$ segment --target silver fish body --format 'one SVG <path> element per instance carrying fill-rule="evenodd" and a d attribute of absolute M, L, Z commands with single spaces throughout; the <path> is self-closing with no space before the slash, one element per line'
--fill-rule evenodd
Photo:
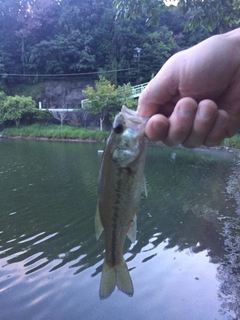
<path fill-rule="evenodd" d="M 144 181 L 144 170 L 146 149 L 144 135 L 146 120 L 138 116 L 134 111 L 130 110 L 123 106 L 121 111 L 115 118 L 112 131 L 107 141 L 104 152 L 100 171 L 98 188 L 99 192 L 99 197 L 95 221 L 96 237 L 99 238 L 103 229 L 105 232 L 105 244 L 106 250 L 100 286 L 99 294 L 101 299 L 109 297 L 116 287 L 129 296 L 133 296 L 133 284 L 125 261 L 123 255 L 123 248 L 126 236 L 127 234 L 133 243 L 136 239 L 136 214 L 139 206 L 141 195 L 142 185 Z"/>

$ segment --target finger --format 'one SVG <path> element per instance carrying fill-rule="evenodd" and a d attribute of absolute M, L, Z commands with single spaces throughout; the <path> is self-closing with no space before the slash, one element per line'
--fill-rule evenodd
<path fill-rule="evenodd" d="M 225 138 L 228 136 L 227 129 L 228 131 L 229 117 L 229 116 L 226 111 L 222 110 L 219 110 L 218 113 L 215 123 L 205 140 L 203 144 L 209 147 L 219 145 L 223 140 Z"/>
<path fill-rule="evenodd" d="M 141 94 L 139 98 L 138 103 L 137 113 L 141 116 L 147 118 L 148 118 L 154 115 L 154 114 L 161 113 L 165 115 L 171 113 L 174 107 L 174 105 L 170 102 L 171 98 L 171 97 L 165 90 L 164 93 L 162 87 L 160 87 L 162 84 L 155 83 L 156 79 L 154 78 L 148 85 Z M 165 95 L 168 95 L 169 99 L 164 98 Z"/>
<path fill-rule="evenodd" d="M 146 136 L 151 140 L 155 140 L 155 141 L 159 140 L 160 141 L 164 139 L 165 139 L 166 136 L 168 131 L 169 126 L 169 122 L 167 118 L 164 116 L 160 114 L 156 114 L 149 119 L 146 126 L 145 131 Z"/>
<path fill-rule="evenodd" d="M 150 117 L 157 113 L 166 114 L 166 112 L 170 114 L 169 110 L 165 110 L 171 108 L 169 109 L 173 110 L 173 104 L 170 102 L 176 102 L 179 94 L 178 88 L 179 84 L 179 78 L 178 74 L 179 64 L 175 62 L 175 56 L 172 56 L 164 65 L 160 70 L 156 76 L 151 80 L 141 94 L 138 101 L 138 106 L 137 111 L 140 116 L 145 117 Z"/>
<path fill-rule="evenodd" d="M 193 125 L 192 131 L 182 144 L 184 147 L 191 148 L 198 147 L 202 145 L 203 145 L 204 141 L 211 130 L 216 120 L 218 113 L 218 108 L 216 104 L 216 103 L 211 100 L 204 100 L 199 103 Z"/>
<path fill-rule="evenodd" d="M 176 106 L 172 114 L 169 119 L 169 128 L 168 133 L 166 137 L 163 141 L 166 145 L 171 146 L 173 146 L 181 144 L 189 135 L 192 129 L 194 121 L 195 116 L 197 111 L 197 107 L 198 107 L 197 103 L 194 99 L 190 98 L 182 98 L 176 105 Z"/>

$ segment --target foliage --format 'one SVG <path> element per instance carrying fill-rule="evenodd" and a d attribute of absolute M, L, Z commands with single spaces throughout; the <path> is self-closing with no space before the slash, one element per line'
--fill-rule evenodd
<path fill-rule="evenodd" d="M 101 140 L 106 139 L 109 133 L 106 131 L 99 131 L 82 128 L 78 128 L 70 126 L 63 125 L 62 127 L 58 125 L 52 125 L 44 126 L 37 124 L 29 126 L 21 126 L 13 128 L 7 128 L 3 130 L 3 134 L 7 136 L 24 136 L 40 138 L 52 138 L 71 139 L 94 140 Z"/>
<path fill-rule="evenodd" d="M 189 22 L 186 29 L 188 30 L 192 30 L 199 26 L 207 28 L 211 32 L 217 33 L 226 31 L 230 28 L 234 28 L 240 24 L 240 4 L 238 0 L 213 0 L 209 1 L 195 0 L 180 0 L 179 5 L 183 14 L 189 14 Z"/>
<path fill-rule="evenodd" d="M 186 15 L 187 13 L 189 19 L 186 30 L 193 30 L 200 26 L 215 32 L 222 32 L 239 25 L 240 23 L 240 5 L 238 0 L 208 0 L 204 1 L 200 0 L 178 0 L 178 6 L 182 14 Z M 164 10 L 167 10 L 165 4 L 170 5 L 174 3 L 174 1 L 154 0 L 113 0 L 117 10 L 116 16 L 127 18 L 145 16 L 147 21 L 150 21 L 154 23 L 158 23 L 159 14 Z"/>
<path fill-rule="evenodd" d="M 0 111 L 2 109 L 4 102 L 5 101 L 7 97 L 5 93 L 2 91 L 0 91 Z"/>
<path fill-rule="evenodd" d="M 118 108 L 122 105 L 126 105 L 127 107 L 131 109 L 135 109 L 137 106 L 137 100 L 131 98 L 132 92 L 132 87 L 130 83 L 126 84 L 122 85 L 124 86 L 118 86 L 117 90 L 116 88 L 118 100 Z"/>
<path fill-rule="evenodd" d="M 224 147 L 233 148 L 233 147 L 240 148 L 240 133 L 237 133 L 237 134 L 230 138 L 223 139 L 225 140 L 222 143 L 222 144 Z"/>
<path fill-rule="evenodd" d="M 139 63 L 139 68 L 141 68 L 141 74 L 147 74 L 149 80 L 152 74 L 156 73 L 169 57 L 176 52 L 178 48 L 172 32 L 166 27 L 159 27 L 158 31 L 155 31 L 147 35 L 146 40 L 143 44 L 142 48 L 143 54 L 141 61 Z M 144 78 L 142 82 L 144 82 Z"/>
<path fill-rule="evenodd" d="M 159 21 L 159 14 L 161 10 L 165 10 L 166 8 L 165 1 L 163 0 L 115 0 L 113 1 L 116 7 L 116 15 L 117 19 L 119 17 L 127 19 L 130 18 L 134 18 L 144 16 L 146 17 L 146 22 L 153 21 L 154 23 L 158 23 Z"/>
<path fill-rule="evenodd" d="M 92 86 L 87 86 L 87 89 L 83 91 L 89 101 L 88 106 L 88 110 L 93 114 L 100 114 L 100 130 L 102 130 L 102 126 L 103 122 L 107 115 L 111 117 L 118 110 L 119 110 L 122 104 L 126 104 L 128 107 L 132 107 L 136 105 L 136 103 L 131 97 L 132 92 L 131 85 L 129 84 L 124 85 L 117 88 L 113 85 L 107 79 L 102 76 L 100 76 L 98 81 L 95 82 L 95 90 Z"/>
<path fill-rule="evenodd" d="M 31 84 L 48 79 L 51 74 L 56 74 L 55 80 L 65 75 L 68 79 L 72 77 L 89 77 L 92 81 L 97 79 L 97 72 L 101 71 L 107 80 L 116 86 L 129 82 L 134 85 L 149 81 L 152 74 L 156 73 L 169 56 L 177 51 L 204 39 L 208 34 L 201 32 L 202 28 L 190 33 L 184 32 L 184 27 L 192 17 L 190 12 L 183 17 L 178 16 L 179 8 L 166 7 L 163 0 L 140 0 L 136 2 L 143 7 L 140 12 L 135 0 L 114 0 L 119 3 L 117 11 L 114 7 L 112 0 L 90 0 L 86 1 L 72 0 L 1 0 L 0 5 L 0 74 L 2 74 L 2 84 L 11 92 L 12 85 L 16 88 L 20 83 L 19 90 L 24 90 L 23 84 Z M 133 14 L 137 10 L 139 18 L 128 20 L 115 19 L 116 12 L 131 5 L 127 15 Z M 145 24 L 150 16 L 158 21 L 158 26 Z M 136 60 L 135 55 L 137 46 L 142 49 L 141 54 Z M 187 1 L 189 9 L 192 1 Z M 17 77 L 10 74 L 25 75 Z M 15 94 L 27 94 L 21 91 Z M 34 90 L 28 94 L 35 95 Z"/>
<path fill-rule="evenodd" d="M 102 76 L 100 76 L 98 81 L 95 82 L 96 92 L 93 87 L 89 86 L 87 86 L 87 90 L 83 90 L 84 95 L 85 93 L 89 102 L 88 107 L 89 111 L 93 114 L 99 114 L 100 116 L 100 129 L 102 132 L 102 124 L 110 109 L 116 106 L 118 101 L 117 96 L 117 92 L 114 85 L 111 85 L 110 81 L 109 81 Z"/>
<path fill-rule="evenodd" d="M 50 119 L 51 119 L 52 115 L 48 110 L 42 110 L 36 109 L 35 114 L 34 112 L 33 120 L 40 123 L 45 124 L 47 124 Z"/>
<path fill-rule="evenodd" d="M 17 96 L 7 96 L 3 103 L 0 104 L 0 122 L 2 123 L 9 120 L 14 122 L 18 127 L 21 119 L 25 114 L 29 113 L 33 113 L 36 111 L 35 104 L 31 97 L 27 97 L 19 96 L 15 95 Z"/>

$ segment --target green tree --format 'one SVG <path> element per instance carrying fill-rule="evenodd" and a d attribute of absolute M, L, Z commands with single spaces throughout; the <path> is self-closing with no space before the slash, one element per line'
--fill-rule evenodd
<path fill-rule="evenodd" d="M 146 17 L 146 22 L 153 21 L 154 23 L 158 23 L 159 21 L 159 15 L 162 10 L 165 10 L 166 6 L 165 1 L 163 0 L 113 0 L 114 3 L 117 11 L 116 12 L 116 17 L 127 18 L 134 18 L 144 16 Z"/>
<path fill-rule="evenodd" d="M 36 109 L 35 113 L 33 115 L 33 121 L 38 122 L 42 124 L 47 124 L 50 119 L 52 118 L 52 114 L 47 110 L 42 110 Z"/>
<path fill-rule="evenodd" d="M 169 57 L 177 51 L 178 47 L 174 38 L 173 32 L 169 30 L 167 26 L 159 26 L 158 31 L 148 32 L 145 36 L 145 40 L 142 44 L 142 48 L 140 61 L 138 63 L 139 73 L 139 77 L 140 83 L 146 82 L 150 79 L 152 75 L 156 73 L 159 69 L 166 61 Z"/>
<path fill-rule="evenodd" d="M 180 0 L 180 5 L 172 10 L 166 10 L 166 6 L 162 0 L 139 0 L 137 5 L 142 5 L 143 15 L 137 19 L 115 19 L 116 12 L 129 3 L 133 4 L 133 10 L 129 10 L 129 15 L 135 12 L 136 0 L 123 0 L 117 10 L 113 5 L 112 0 L 91 0 L 85 1 L 71 0 L 0 0 L 0 71 L 2 75 L 2 83 L 7 89 L 20 82 L 31 83 L 39 81 L 41 74 L 61 74 L 84 73 L 81 77 L 87 78 L 86 73 L 93 73 L 89 76 L 92 81 L 98 78 L 96 72 L 101 71 L 108 80 L 116 86 L 129 82 L 134 85 L 149 81 L 152 73 L 156 73 L 169 56 L 179 50 L 184 49 L 206 38 L 208 34 L 198 27 L 198 32 L 187 32 L 183 31 L 186 24 L 197 9 L 190 6 L 198 1 L 186 0 L 186 6 L 190 11 L 183 17 L 178 16 L 183 0 Z M 160 25 L 149 24 L 144 23 L 152 11 Z M 137 47 L 142 48 L 140 59 L 133 58 Z M 33 77 L 14 77 L 9 74 L 27 74 L 31 73 Z M 207 0 L 198 2 L 204 5 L 212 1 Z M 68 80 L 71 75 L 67 75 Z"/>
<path fill-rule="evenodd" d="M 104 121 L 111 108 L 115 107 L 117 103 L 117 91 L 115 90 L 115 86 L 110 83 L 110 81 L 109 81 L 102 76 L 100 76 L 98 81 L 95 82 L 96 91 L 92 86 L 87 86 L 87 90 L 83 90 L 83 93 L 86 94 L 88 101 L 89 99 L 88 107 L 89 111 L 93 114 L 97 114 L 100 115 L 100 130 L 102 131 Z"/>
<path fill-rule="evenodd" d="M 118 101 L 117 99 L 118 106 L 125 105 L 129 108 L 131 109 L 135 109 L 137 106 L 137 100 L 132 98 L 132 87 L 130 83 L 119 86 L 118 86 L 116 90 L 117 92 Z M 113 117 L 113 114 L 112 115 Z"/>
<path fill-rule="evenodd" d="M 7 97 L 5 93 L 2 91 L 0 91 L 0 111 L 3 107 L 4 101 L 5 101 Z M 0 125 L 2 123 L 1 120 L 1 110 L 0 113 Z"/>
<path fill-rule="evenodd" d="M 52 24 L 52 17 L 54 13 L 54 9 L 57 10 L 57 4 L 55 0 L 25 0 L 23 1 L 18 1 L 21 5 L 20 9 L 17 16 L 18 28 L 15 32 L 16 37 L 20 39 L 20 45 L 22 68 L 22 73 L 25 74 L 27 66 L 29 68 L 29 54 L 26 49 L 27 44 L 31 45 L 34 40 L 37 33 L 37 29 L 44 28 L 45 24 Z"/>
<path fill-rule="evenodd" d="M 31 97 L 27 97 L 21 96 L 15 95 L 17 96 L 10 96 L 6 97 L 4 101 L 0 105 L 0 123 L 2 123 L 9 120 L 14 122 L 18 127 L 21 119 L 25 114 L 30 113 L 34 113 L 36 110 L 35 102 L 33 101 Z"/>
<path fill-rule="evenodd" d="M 199 26 L 205 27 L 211 31 L 218 32 L 222 32 L 239 25 L 240 21 L 240 5 L 239 0 L 204 0 L 206 1 L 198 0 L 178 0 L 178 6 L 180 10 L 185 16 L 188 15 L 188 22 L 187 29 L 192 30 Z M 147 22 L 152 21 L 155 23 L 159 23 L 159 16 L 162 11 L 167 9 L 166 4 L 171 5 L 175 1 L 167 0 L 113 0 L 117 10 L 117 17 L 132 18 L 141 16 L 145 16 Z"/>
<path fill-rule="evenodd" d="M 102 76 L 100 76 L 98 81 L 95 82 L 95 90 L 92 86 L 87 86 L 87 89 L 82 91 L 86 95 L 88 100 L 88 105 L 87 109 L 93 114 L 100 115 L 100 130 L 102 131 L 104 121 L 107 115 L 111 117 L 115 114 L 117 110 L 119 110 L 121 105 L 126 104 L 129 108 L 136 106 L 136 102 L 131 98 L 132 90 L 130 84 L 124 85 L 117 88 L 113 85 L 106 79 Z"/>
<path fill-rule="evenodd" d="M 6 99 L 6 94 L 2 91 L 0 91 L 0 105 L 2 105 L 3 104 L 5 99 Z"/>
<path fill-rule="evenodd" d="M 26 73 L 33 69 L 33 64 L 29 61 L 31 49 L 43 36 L 45 38 L 52 34 L 55 19 L 54 15 L 57 16 L 59 6 L 57 0 L 23 0 L 19 1 L 13 0 L 2 0 L 0 3 L 0 45 L 3 49 L 3 59 L 4 73 Z"/>
<path fill-rule="evenodd" d="M 95 60 L 95 54 L 92 49 L 94 40 L 92 34 L 98 19 L 96 15 L 96 8 L 98 5 L 95 0 L 82 1 L 76 0 L 63 0 L 58 2 L 58 17 L 55 25 L 53 29 L 55 33 L 50 37 L 46 37 L 40 38 L 38 42 L 30 48 L 30 56 L 29 61 L 39 74 L 43 70 L 47 73 L 73 73 L 91 71 L 96 71 Z"/>
<path fill-rule="evenodd" d="M 233 28 L 239 26 L 240 22 L 240 5 L 239 0 L 213 0 L 209 1 L 195 0 L 180 0 L 179 5 L 181 11 L 185 16 L 186 14 L 189 16 L 189 20 L 185 30 L 193 30 L 200 26 L 214 33 L 221 33 Z"/>

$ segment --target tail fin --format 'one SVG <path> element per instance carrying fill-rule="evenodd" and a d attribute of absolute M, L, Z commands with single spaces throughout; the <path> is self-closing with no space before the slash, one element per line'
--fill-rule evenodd
<path fill-rule="evenodd" d="M 133 292 L 134 292 L 132 281 L 126 264 L 125 260 L 123 259 L 121 264 L 118 265 L 114 267 L 110 267 L 104 260 L 103 268 L 100 285 L 99 295 L 101 300 L 107 298 L 111 295 L 115 288 L 117 286 L 119 290 L 131 297 L 133 296 Z"/>

